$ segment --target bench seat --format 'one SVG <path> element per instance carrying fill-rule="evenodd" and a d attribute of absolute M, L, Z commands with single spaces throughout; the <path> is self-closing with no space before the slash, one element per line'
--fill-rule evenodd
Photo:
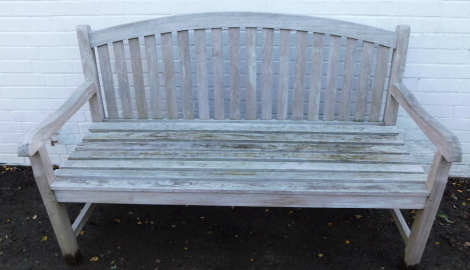
<path fill-rule="evenodd" d="M 340 124 L 336 122 L 318 124 L 299 121 L 232 121 L 174 120 L 134 121 L 111 121 L 91 124 L 89 134 L 85 135 L 82 142 L 56 172 L 56 179 L 51 185 L 59 202 L 130 203 L 143 204 L 255 206 L 306 207 L 360 207 L 418 209 L 424 207 L 429 191 L 426 187 L 426 174 L 406 149 L 395 126 L 384 126 L 359 123 Z"/>

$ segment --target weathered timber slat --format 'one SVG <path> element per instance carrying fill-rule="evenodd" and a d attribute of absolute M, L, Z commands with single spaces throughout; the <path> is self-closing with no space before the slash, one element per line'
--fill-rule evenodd
<path fill-rule="evenodd" d="M 86 134 L 83 139 L 85 141 L 114 141 L 118 142 L 125 141 L 152 141 L 156 140 L 171 141 L 248 141 L 271 142 L 279 142 L 330 143 L 359 144 L 397 144 L 402 145 L 404 141 L 394 136 L 370 135 L 371 136 L 352 135 L 322 134 L 311 134 L 305 133 L 289 134 L 255 133 L 251 132 L 247 133 L 239 133 L 233 132 L 229 133 L 199 132 L 172 132 L 162 131 L 157 133 L 151 132 L 123 132 L 101 133 L 94 133 Z"/>
<path fill-rule="evenodd" d="M 418 183 L 424 184 L 426 180 L 426 175 L 422 173 L 405 173 L 387 172 L 383 173 L 377 172 L 318 172 L 313 174 L 310 172 L 290 172 L 287 180 L 285 175 L 275 172 L 267 172 L 251 171 L 247 172 L 238 170 L 212 171 L 184 170 L 163 171 L 141 169 L 143 170 L 124 170 L 119 168 L 114 170 L 101 170 L 66 169 L 62 169 L 56 170 L 56 175 L 59 180 L 64 179 L 68 180 L 79 179 L 138 180 L 183 180 L 206 181 L 230 181 L 233 179 L 237 181 L 255 181 L 267 181 L 275 183 L 280 181 L 313 182 L 318 182 L 347 183 L 351 182 L 372 183 L 403 183 L 407 184 Z"/>
<path fill-rule="evenodd" d="M 319 133 L 356 134 L 399 135 L 398 129 L 394 126 L 350 125 L 344 125 L 340 124 L 334 125 L 291 124 L 294 122 L 288 121 L 274 121 L 270 122 L 260 121 L 243 122 L 223 121 L 176 121 L 140 122 L 132 121 L 134 122 L 114 122 L 94 123 L 90 125 L 89 130 L 93 132 L 144 131 L 230 131 L 253 132 L 288 132 L 293 133 L 298 132 Z"/>
<path fill-rule="evenodd" d="M 270 152 L 267 153 L 259 151 L 257 152 L 249 151 L 200 151 L 196 150 L 192 151 L 162 150 L 150 150 L 144 151 L 140 150 L 108 151 L 99 150 L 97 151 L 78 151 L 74 152 L 69 156 L 69 160 L 107 160 L 111 159 L 134 160 L 154 159 L 183 160 L 228 160 L 251 161 L 256 162 L 261 161 L 265 162 L 270 161 L 315 162 L 336 162 L 359 163 L 381 163 L 398 164 L 402 163 L 415 164 L 416 162 L 412 156 L 408 155 L 397 155 L 346 153 L 308 153 Z"/>
<path fill-rule="evenodd" d="M 136 150 L 159 149 L 184 150 L 205 150 L 210 149 L 214 151 L 224 150 L 229 151 L 245 150 L 269 152 L 276 151 L 299 152 L 322 153 L 350 153 L 405 154 L 409 153 L 407 148 L 403 145 L 392 144 L 390 145 L 359 144 L 349 144 L 331 143 L 327 144 L 321 143 L 316 143 L 290 142 L 285 143 L 279 142 L 275 143 L 271 142 L 262 143 L 256 142 L 234 142 L 226 141 L 222 142 L 212 141 L 194 141 L 173 143 L 171 144 L 165 141 L 131 142 L 133 141 L 120 142 L 118 146 L 113 140 L 106 142 L 84 142 L 77 146 L 76 151 L 87 150 L 93 151 L 100 150 L 116 151 L 123 150 Z"/>
<path fill-rule="evenodd" d="M 425 171 L 418 165 L 406 164 L 382 164 L 378 166 L 374 164 L 334 163 L 279 162 L 258 162 L 236 161 L 160 161 L 156 162 L 152 160 L 68 160 L 61 164 L 61 168 L 103 169 L 114 169 L 118 168 L 125 169 L 139 169 L 143 167 L 148 169 L 165 170 L 192 170 L 196 169 L 201 170 L 233 170 L 242 168 L 246 171 L 275 171 L 282 172 L 287 174 L 291 171 L 332 171 L 355 172 L 389 172 L 412 173 L 421 173 Z"/>

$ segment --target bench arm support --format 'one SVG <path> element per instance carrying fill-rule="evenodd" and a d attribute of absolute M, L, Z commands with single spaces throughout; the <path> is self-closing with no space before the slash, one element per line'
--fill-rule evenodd
<path fill-rule="evenodd" d="M 23 141 L 18 145 L 18 155 L 21 157 L 31 157 L 72 117 L 97 91 L 95 81 L 87 81 L 80 86 L 79 86 L 60 108 L 53 113 L 27 133 Z"/>
<path fill-rule="evenodd" d="M 460 143 L 458 139 L 454 134 L 435 119 L 420 105 L 415 97 L 405 85 L 401 83 L 394 83 L 391 89 L 391 94 L 411 117 L 424 133 L 436 147 L 437 149 L 448 162 L 460 162 L 462 158 L 462 152 Z"/>

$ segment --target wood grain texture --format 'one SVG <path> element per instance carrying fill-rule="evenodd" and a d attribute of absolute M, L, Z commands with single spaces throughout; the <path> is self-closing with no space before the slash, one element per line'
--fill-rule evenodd
<path fill-rule="evenodd" d="M 458 138 L 444 126 L 432 117 L 418 102 L 414 96 L 406 87 L 406 86 L 400 83 L 394 83 L 390 91 L 393 97 L 411 117 L 424 133 L 434 144 L 438 150 L 445 158 L 449 162 L 460 162 L 462 159 L 462 149 Z"/>
<path fill-rule="evenodd" d="M 97 48 L 98 52 L 100 66 L 101 76 L 102 79 L 107 111 L 108 113 L 108 118 L 113 119 L 119 118 L 115 91 L 114 87 L 113 76 L 111 68 L 111 64 L 109 54 L 108 45 L 102 45 Z"/>
<path fill-rule="evenodd" d="M 140 48 L 140 43 L 138 38 L 134 38 L 129 40 L 129 46 L 130 54 L 134 84 L 135 97 L 136 101 L 137 114 L 139 119 L 148 119 L 147 104 L 143 74 L 141 53 Z"/>
<path fill-rule="evenodd" d="M 280 43 L 279 64 L 279 68 L 278 99 L 277 120 L 287 120 L 288 103 L 289 81 L 289 67 L 290 45 L 290 30 L 282 29 L 280 31 Z"/>
<path fill-rule="evenodd" d="M 392 85 L 395 83 L 402 83 L 406 61 L 407 54 L 410 35 L 410 27 L 407 25 L 400 25 L 396 27 L 397 39 L 397 43 L 396 48 L 393 52 L 390 77 L 389 76 L 389 82 L 387 96 L 385 107 L 383 120 L 385 125 L 396 125 L 396 122 L 398 114 L 398 102 L 392 97 L 391 92 Z"/>
<path fill-rule="evenodd" d="M 323 120 L 328 121 L 335 120 L 335 107 L 336 101 L 337 81 L 339 64 L 341 36 L 330 36 L 329 53 L 328 63 L 327 82 L 326 89 L 325 104 Z"/>
<path fill-rule="evenodd" d="M 272 95 L 273 89 L 273 45 L 274 29 L 264 28 L 263 31 L 263 42 L 262 65 L 261 92 L 261 119 L 266 120 L 272 119 L 272 107 L 273 99 Z"/>
<path fill-rule="evenodd" d="M 86 222 L 91 215 L 96 205 L 95 203 L 86 203 L 82 210 L 80 212 L 76 219 L 72 225 L 72 230 L 74 231 L 75 237 L 79 237 L 80 233 Z"/>
<path fill-rule="evenodd" d="M 358 90 L 356 97 L 356 104 L 354 117 L 354 121 L 364 121 L 365 116 L 367 107 L 367 95 L 369 91 L 370 72 L 371 64 L 373 56 L 373 44 L 368 42 L 364 42 L 362 48 L 361 69 L 360 69 Z"/>
<path fill-rule="evenodd" d="M 36 153 L 30 157 L 34 177 L 54 231 L 56 237 L 63 255 L 67 260 L 68 263 L 75 264 L 79 262 L 81 256 L 77 242 L 70 221 L 65 204 L 59 203 L 58 202 L 54 192 L 50 189 L 50 184 L 54 182 L 55 178 L 53 169 L 47 153 L 46 147 L 42 146 Z"/>
<path fill-rule="evenodd" d="M 347 38 L 346 43 L 346 47 L 344 63 L 343 78 L 341 93 L 341 101 L 339 117 L 339 121 L 350 121 L 350 114 L 351 96 L 354 74 L 354 67 L 356 54 L 357 44 L 358 40 Z"/>
<path fill-rule="evenodd" d="M 225 96 L 223 82 L 223 58 L 222 35 L 222 29 L 218 28 L 211 29 L 212 39 L 212 55 L 213 77 L 214 105 L 214 118 L 217 120 L 221 120 L 225 119 L 225 108 L 224 104 Z"/>
<path fill-rule="evenodd" d="M 257 89 L 257 68 L 256 45 L 256 41 L 257 33 L 256 35 L 257 28 L 246 28 L 246 120 L 255 120 L 257 117 L 256 95 Z"/>
<path fill-rule="evenodd" d="M 392 217 L 394 220 L 405 243 L 405 246 L 407 243 L 409 238 L 410 232 L 410 230 L 400 210 L 401 209 L 391 209 L 391 213 Z"/>
<path fill-rule="evenodd" d="M 234 194 L 219 194 L 211 192 L 185 193 L 143 192 L 131 192 L 109 191 L 104 193 L 101 191 L 62 191 L 55 191 L 58 201 L 63 202 L 74 202 L 78 201 L 83 202 L 110 203 L 143 204 L 182 205 L 233 206 L 283 207 L 311 207 L 344 208 L 385 208 L 418 209 L 424 206 L 425 201 L 425 197 L 419 196 L 389 196 L 385 201 L 382 195 L 375 195 L 367 196 L 357 195 L 333 196 L 329 194 L 325 195 L 281 194 L 256 194 L 258 195 L 240 193 Z"/>
<path fill-rule="evenodd" d="M 229 42 L 230 78 L 230 119 L 235 120 L 241 119 L 240 104 L 240 29 L 232 26 L 229 30 Z"/>
<path fill-rule="evenodd" d="M 307 32 L 301 31 L 296 31 L 296 52 L 294 86 L 292 120 L 302 120 L 304 113 L 304 105 L 305 83 L 306 64 L 307 48 Z"/>
<path fill-rule="evenodd" d="M 123 118 L 127 118 L 129 119 L 133 118 L 131 99 L 129 87 L 127 64 L 126 63 L 126 58 L 124 49 L 124 45 L 122 41 L 118 41 L 113 43 L 114 54 L 115 56 L 116 71 L 119 87 L 118 85 L 119 91 L 119 96 L 120 96 L 123 113 Z"/>
<path fill-rule="evenodd" d="M 170 119 L 178 119 L 178 110 L 176 98 L 175 70 L 174 65 L 173 50 L 172 33 L 161 33 L 162 47 L 164 67 L 164 74 L 166 94 L 167 107 L 168 117 Z"/>
<path fill-rule="evenodd" d="M 181 79 L 182 83 L 181 87 L 183 95 L 183 119 L 194 119 L 193 103 L 192 90 L 192 83 L 190 63 L 189 39 L 189 35 L 188 31 L 178 31 L 177 34 L 179 53 L 179 58 L 181 73 Z"/>
<path fill-rule="evenodd" d="M 72 95 L 60 107 L 27 133 L 25 137 L 18 147 L 18 155 L 21 157 L 30 157 L 36 153 L 52 136 L 56 134 L 59 129 L 92 97 L 97 93 L 96 84 L 94 81 L 86 81 L 72 93 Z"/>
<path fill-rule="evenodd" d="M 244 12 L 217 12 L 215 13 L 203 13 L 172 16 L 132 23 L 120 25 L 92 32 L 90 36 L 92 46 L 98 46 L 103 44 L 126 39 L 168 32 L 172 32 L 183 30 L 209 28 L 248 27 L 279 28 L 322 33 L 327 33 L 338 36 L 346 36 L 357 39 L 379 44 L 393 48 L 396 46 L 396 33 L 368 26 L 338 20 L 308 16 L 270 13 Z"/>
<path fill-rule="evenodd" d="M 379 46 L 377 50 L 376 67 L 374 74 L 374 82 L 372 92 L 371 106 L 368 120 L 374 122 L 380 121 L 380 113 L 382 108 L 382 104 L 384 89 L 385 80 L 387 75 L 388 65 L 389 51 L 389 47 Z"/>
<path fill-rule="evenodd" d="M 82 67 L 84 73 L 85 81 L 94 81 L 95 87 L 97 90 L 94 96 L 90 98 L 89 102 L 91 117 L 93 122 L 101 122 L 105 118 L 104 107 L 102 101 L 100 86 L 100 82 L 98 74 L 96 59 L 94 50 L 91 46 L 89 37 L 91 30 L 90 25 L 79 25 L 76 30 L 77 32 L 78 43 L 81 57 Z"/>
<path fill-rule="evenodd" d="M 150 102 L 152 110 L 152 118 L 159 119 L 163 118 L 162 101 L 160 87 L 160 83 L 157 53 L 156 48 L 156 43 L 155 36 L 145 36 L 145 42 L 146 56 L 149 78 L 149 82 L 150 94 L 151 98 Z"/>
<path fill-rule="evenodd" d="M 199 119 L 204 120 L 209 119 L 209 104 L 208 85 L 207 68 L 206 41 L 206 29 L 198 29 L 194 31 L 195 36 L 196 48 L 197 79 L 198 103 L 199 115 Z"/>
<path fill-rule="evenodd" d="M 431 193 L 426 202 L 424 209 L 418 210 L 414 221 L 411 230 L 405 251 L 405 262 L 407 266 L 412 266 L 417 265 L 420 261 L 434 221 L 444 192 L 452 162 L 448 162 L 438 151 L 434 157 L 427 180 Z"/>
<path fill-rule="evenodd" d="M 312 58 L 312 67 L 310 83 L 308 115 L 308 120 L 315 121 L 319 119 L 320 101 L 321 86 L 322 70 L 323 50 L 324 46 L 324 34 L 318 33 L 314 33 L 313 47 Z"/>

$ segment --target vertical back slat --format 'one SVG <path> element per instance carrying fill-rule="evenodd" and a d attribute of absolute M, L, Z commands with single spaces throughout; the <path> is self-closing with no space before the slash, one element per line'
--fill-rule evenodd
<path fill-rule="evenodd" d="M 273 37 L 274 29 L 264 28 L 263 31 L 263 47 L 262 68 L 262 72 L 261 107 L 261 119 L 265 119 L 267 120 L 272 119 L 272 103 L 273 81 L 272 71 L 273 55 Z"/>
<path fill-rule="evenodd" d="M 149 76 L 149 85 L 151 98 L 152 118 L 158 119 L 163 118 L 162 106 L 161 102 L 160 83 L 159 77 L 158 62 L 156 48 L 156 44 L 155 35 L 145 36 L 146 57 Z"/>
<path fill-rule="evenodd" d="M 211 29 L 212 39 L 212 52 L 213 80 L 214 102 L 214 118 L 217 120 L 221 120 L 225 119 L 224 98 L 223 75 L 223 62 L 222 39 L 222 29 L 218 28 Z"/>
<path fill-rule="evenodd" d="M 329 52 L 328 67 L 327 80 L 325 102 L 324 113 L 323 120 L 330 121 L 334 120 L 335 116 L 335 108 L 336 98 L 337 84 L 338 70 L 340 51 L 340 45 L 341 37 L 332 35 L 330 37 Z"/>
<path fill-rule="evenodd" d="M 290 44 L 290 30 L 280 29 L 280 44 L 279 67 L 278 102 L 277 119 L 282 120 L 287 119 L 288 97 L 289 75 L 289 66 Z"/>
<path fill-rule="evenodd" d="M 229 30 L 229 47 L 230 69 L 230 119 L 234 120 L 238 120 L 241 118 L 240 109 L 240 70 L 239 66 L 240 60 L 240 29 L 232 27 Z"/>
<path fill-rule="evenodd" d="M 116 70 L 119 87 L 119 92 L 123 113 L 123 118 L 133 118 L 132 106 L 130 92 L 129 87 L 128 74 L 125 54 L 123 41 L 118 41 L 113 43 L 113 46 L 115 58 Z"/>
<path fill-rule="evenodd" d="M 196 51 L 197 75 L 198 104 L 199 118 L 205 120 L 209 119 L 209 108 L 208 87 L 207 68 L 206 45 L 206 29 L 195 29 Z"/>
<path fill-rule="evenodd" d="M 98 55 L 100 64 L 100 68 L 102 77 L 103 86 L 105 97 L 106 104 L 107 106 L 108 118 L 115 119 L 119 118 L 116 98 L 113 79 L 110 60 L 108 46 L 107 44 L 98 47 Z"/>
<path fill-rule="evenodd" d="M 137 38 L 129 39 L 129 45 L 131 60 L 133 77 L 134 81 L 135 97 L 136 101 L 138 118 L 144 119 L 148 118 L 145 89 L 143 76 L 142 63 L 139 39 Z"/>
<path fill-rule="evenodd" d="M 194 117 L 193 111 L 192 88 L 192 84 L 190 63 L 189 40 L 189 35 L 187 30 L 183 31 L 177 31 L 177 37 L 178 41 L 180 66 L 181 70 L 181 75 L 183 99 L 183 117 L 186 119 L 193 119 Z"/>
<path fill-rule="evenodd" d="M 354 66 L 356 53 L 357 43 L 356 39 L 347 38 L 346 45 L 345 57 L 344 62 L 344 69 L 342 86 L 341 93 L 341 104 L 340 108 L 339 121 L 350 121 L 350 115 L 351 93 L 354 75 Z"/>
<path fill-rule="evenodd" d="M 359 84 L 356 99 L 356 105 L 355 110 L 354 121 L 364 121 L 366 111 L 367 99 L 367 95 L 369 87 L 370 72 L 371 62 L 373 55 L 373 43 L 364 41 L 362 48 L 362 52 L 361 67 L 359 77 Z"/>
<path fill-rule="evenodd" d="M 296 54 L 295 67 L 294 88 L 292 120 L 302 120 L 304 112 L 304 101 L 305 79 L 306 67 L 307 45 L 307 37 L 308 32 L 302 31 L 296 31 Z"/>
<path fill-rule="evenodd" d="M 324 43 L 324 34 L 318 33 L 314 33 L 313 45 L 312 60 L 312 70 L 310 84 L 309 101 L 309 105 L 308 120 L 313 121 L 318 120 L 319 116 L 320 97 L 321 87 L 322 67 L 322 63 Z"/>
<path fill-rule="evenodd" d="M 168 115 L 169 119 L 178 119 L 178 113 L 176 96 L 175 75 L 174 63 L 173 54 L 173 50 L 172 33 L 162 33 L 161 36 L 162 44 L 162 48 L 164 68 L 164 75 L 166 92 L 166 96 Z"/>
<path fill-rule="evenodd" d="M 250 28 L 246 28 L 246 82 L 246 119 L 251 120 L 256 119 L 256 92 L 257 86 L 256 82 L 257 78 L 257 73 L 256 66 L 257 68 L 256 49 L 256 28 Z"/>
<path fill-rule="evenodd" d="M 388 47 L 382 46 L 381 45 L 378 47 L 377 54 L 376 67 L 375 72 L 373 88 L 371 103 L 371 107 L 369 115 L 369 122 L 378 122 L 380 117 L 380 112 L 382 105 L 383 96 L 385 80 L 386 79 L 388 63 L 389 49 Z"/>

